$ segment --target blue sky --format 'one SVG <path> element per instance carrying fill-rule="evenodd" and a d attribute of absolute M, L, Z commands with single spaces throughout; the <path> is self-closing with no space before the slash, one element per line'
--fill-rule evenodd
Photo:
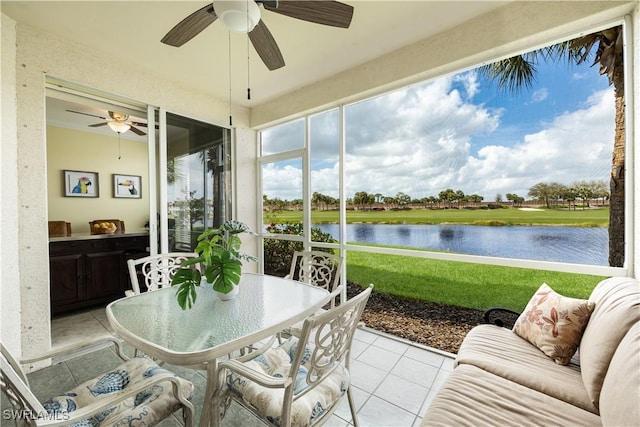
<path fill-rule="evenodd" d="M 556 117 L 564 113 L 576 110 L 584 106 L 585 101 L 592 92 L 605 90 L 609 87 L 607 78 L 598 74 L 598 68 L 585 64 L 578 65 L 569 64 L 565 61 L 555 61 L 541 64 L 537 69 L 536 78 L 531 88 L 514 94 L 504 90 L 498 90 L 494 80 L 479 79 L 479 83 L 482 89 L 474 98 L 474 103 L 482 103 L 489 108 L 502 109 L 501 126 L 497 129 L 498 133 L 492 137 L 498 137 L 507 144 L 518 136 L 522 137 L 526 133 L 531 133 L 544 129 Z M 473 142 L 481 145 L 487 143 L 482 137 L 476 137 Z"/>
<path fill-rule="evenodd" d="M 494 201 L 497 194 L 514 193 L 526 198 L 529 188 L 539 182 L 557 182 L 568 185 L 579 180 L 608 181 L 614 132 L 614 97 L 606 77 L 599 75 L 597 67 L 553 62 L 539 65 L 533 86 L 517 94 L 496 90 L 495 83 L 481 78 L 475 70 L 435 79 L 346 107 L 347 155 L 345 161 L 347 198 L 360 191 L 394 197 L 399 191 L 416 198 L 435 195 L 448 188 L 483 196 L 485 201 Z M 312 157 L 321 159 L 312 165 L 312 191 L 337 197 L 337 112 L 333 111 L 312 119 Z M 282 162 L 263 171 L 264 193 L 271 197 L 290 199 L 301 197 L 301 173 L 298 167 Z M 268 147 L 280 151 L 301 147 L 303 124 L 299 122 L 265 132 Z"/>

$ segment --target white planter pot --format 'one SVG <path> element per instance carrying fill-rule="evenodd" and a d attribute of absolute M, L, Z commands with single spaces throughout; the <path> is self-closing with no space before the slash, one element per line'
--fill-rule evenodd
<path fill-rule="evenodd" d="M 229 293 L 224 293 L 214 290 L 215 293 L 220 300 L 225 301 L 234 299 L 237 295 L 239 291 L 239 287 L 238 285 L 234 285 L 232 289 Z"/>

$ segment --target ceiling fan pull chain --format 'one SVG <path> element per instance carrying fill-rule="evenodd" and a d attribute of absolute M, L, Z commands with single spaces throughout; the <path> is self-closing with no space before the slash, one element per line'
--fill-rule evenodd
<path fill-rule="evenodd" d="M 229 84 L 229 126 L 233 126 L 232 117 L 232 100 L 231 96 L 232 94 L 232 90 L 231 85 L 232 87 L 231 78 L 231 32 L 229 29 L 228 34 L 228 62 Z"/>
<path fill-rule="evenodd" d="M 250 77 L 250 58 L 249 54 L 250 50 L 249 43 L 249 39 L 248 35 L 246 39 L 247 41 L 247 99 L 251 101 Z"/>
<path fill-rule="evenodd" d="M 121 158 L 121 134 L 122 133 L 118 132 L 118 160 L 122 159 Z"/>
<path fill-rule="evenodd" d="M 246 36 L 247 58 L 247 100 L 251 100 L 250 77 L 250 52 L 249 39 L 248 32 Z M 249 1 L 251 1 L 252 0 L 247 0 L 247 11 L 246 16 L 247 24 L 247 28 L 249 28 Z"/>

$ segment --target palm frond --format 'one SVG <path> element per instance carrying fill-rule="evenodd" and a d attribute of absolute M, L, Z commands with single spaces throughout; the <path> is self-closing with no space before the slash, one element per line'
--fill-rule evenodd
<path fill-rule="evenodd" d="M 623 34 L 621 25 L 567 41 L 559 43 L 492 63 L 479 68 L 479 75 L 489 79 L 495 79 L 499 89 L 506 89 L 510 92 L 516 93 L 522 90 L 531 88 L 535 80 L 537 63 L 541 60 L 558 60 L 565 59 L 569 63 L 581 64 L 592 61 L 592 65 L 600 64 L 600 74 L 606 74 L 612 84 L 615 70 L 622 66 L 622 60 Z"/>
<path fill-rule="evenodd" d="M 479 75 L 492 79 L 497 79 L 498 89 L 506 89 L 512 93 L 516 93 L 524 88 L 530 88 L 535 78 L 536 67 L 533 61 L 528 61 L 522 54 L 508 59 L 498 61 L 488 65 L 483 66 L 479 68 Z"/>

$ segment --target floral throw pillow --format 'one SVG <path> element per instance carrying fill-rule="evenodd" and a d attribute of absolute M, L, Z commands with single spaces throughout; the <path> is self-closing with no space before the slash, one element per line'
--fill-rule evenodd
<path fill-rule="evenodd" d="M 582 335 L 594 307 L 595 303 L 585 300 L 565 297 L 555 292 L 546 283 L 541 285 L 529 302 L 524 311 L 517 320 L 513 328 L 514 332 L 534 345 L 557 363 L 561 365 L 567 365 L 578 348 Z"/>

